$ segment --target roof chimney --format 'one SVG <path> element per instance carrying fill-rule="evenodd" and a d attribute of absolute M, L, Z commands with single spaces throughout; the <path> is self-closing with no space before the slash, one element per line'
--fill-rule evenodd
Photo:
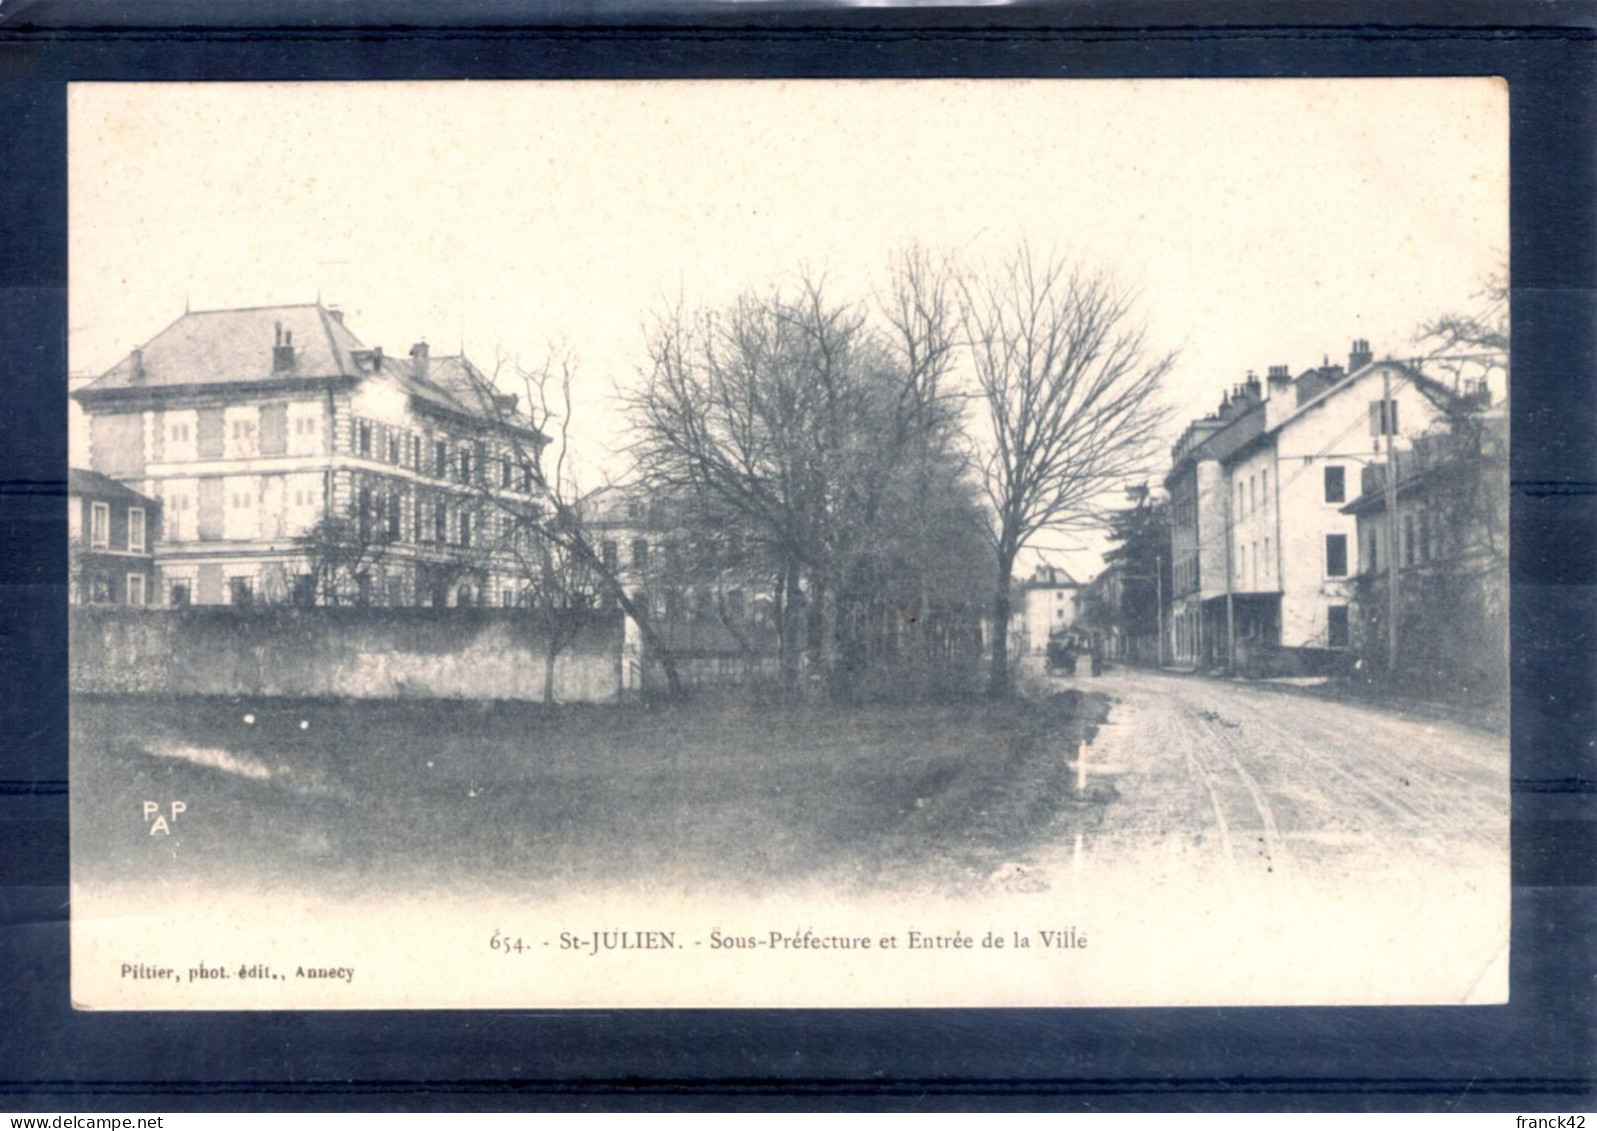
<path fill-rule="evenodd" d="M 130 353 L 131 367 L 130 381 L 134 383 L 141 383 L 145 380 L 146 374 L 144 366 L 143 351 L 141 346 L 134 346 Z"/>
<path fill-rule="evenodd" d="M 384 357 L 382 346 L 374 346 L 371 351 L 371 356 L 373 372 L 382 372 Z"/>
<path fill-rule="evenodd" d="M 285 332 L 280 321 L 275 324 L 275 334 L 272 363 L 272 373 L 277 374 L 292 372 L 296 368 L 295 352 L 292 342 L 292 331 Z"/>
<path fill-rule="evenodd" d="M 326 309 L 327 312 L 341 327 L 344 323 L 344 313 L 339 305 L 329 305 Z"/>
<path fill-rule="evenodd" d="M 1265 400 L 1265 428 L 1272 429 L 1285 418 L 1295 406 L 1287 400 L 1292 381 L 1288 365 L 1270 365 L 1267 375 L 1267 396 Z"/>
<path fill-rule="evenodd" d="M 1353 373 L 1368 365 L 1373 361 L 1373 357 L 1368 340 L 1362 339 L 1357 339 L 1353 341 L 1349 357 L 1348 372 Z"/>
<path fill-rule="evenodd" d="M 414 373 L 419 377 L 425 380 L 428 376 L 429 366 L 429 347 L 427 342 L 423 340 L 414 344 L 409 351 Z"/>

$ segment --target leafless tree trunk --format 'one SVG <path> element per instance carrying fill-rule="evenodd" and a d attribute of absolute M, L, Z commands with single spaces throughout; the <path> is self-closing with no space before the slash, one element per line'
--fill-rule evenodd
<path fill-rule="evenodd" d="M 1011 585 L 1017 556 L 1038 532 L 1100 526 L 1108 497 L 1148 468 L 1167 415 L 1155 397 L 1175 355 L 1147 356 L 1143 327 L 1135 319 L 1132 296 L 1101 275 L 1057 258 L 1040 259 L 1024 246 L 993 269 L 962 283 L 962 313 L 982 420 L 978 438 L 978 471 L 992 514 L 991 536 L 996 565 L 989 693 L 998 698 L 1010 693 L 1007 643 Z"/>
<path fill-rule="evenodd" d="M 513 382 L 521 389 L 514 403 L 504 399 L 505 365 L 502 357 L 478 393 L 502 422 L 509 422 L 526 401 L 522 422 L 543 438 L 535 442 L 512 444 L 518 472 L 531 483 L 531 495 L 518 504 L 490 493 L 487 501 L 508 518 L 508 530 L 494 551 L 519 555 L 523 574 L 535 589 L 545 578 L 560 582 L 552 599 L 567 600 L 575 593 L 561 578 L 581 587 L 588 595 L 606 594 L 636 624 L 651 655 L 661 663 L 671 695 L 681 695 L 682 687 L 677 668 L 649 613 L 634 602 L 589 535 L 581 515 L 580 494 L 566 470 L 572 414 L 571 387 L 577 364 L 565 350 L 551 350 L 542 362 L 532 367 L 514 366 Z M 545 457 L 545 448 L 553 447 L 552 465 Z M 552 658 L 546 692 L 552 685 Z"/>

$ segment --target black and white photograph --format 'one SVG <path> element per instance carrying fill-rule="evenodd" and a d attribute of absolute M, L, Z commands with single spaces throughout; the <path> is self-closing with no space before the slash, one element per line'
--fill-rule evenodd
<path fill-rule="evenodd" d="M 1509 100 L 1495 78 L 75 83 L 68 90 L 71 970 L 73 1006 L 93 1010 L 1501 1004 L 1509 991 Z"/>

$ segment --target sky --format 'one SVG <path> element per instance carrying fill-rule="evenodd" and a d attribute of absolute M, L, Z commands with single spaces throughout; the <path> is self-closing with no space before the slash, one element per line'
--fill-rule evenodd
<path fill-rule="evenodd" d="M 789 284 L 802 267 L 822 271 L 837 295 L 870 293 L 896 250 L 915 244 L 980 260 L 1003 255 L 1018 244 L 1078 259 L 1136 290 L 1151 350 L 1180 352 L 1165 392 L 1179 428 L 1253 371 L 1345 360 L 1352 339 L 1368 338 L 1378 356 L 1410 356 L 1419 322 L 1469 305 L 1487 275 L 1506 268 L 1508 243 L 1508 88 L 1498 79 L 1278 80 L 75 84 L 69 93 L 70 363 L 73 374 L 100 374 L 185 311 L 315 301 L 340 305 L 355 335 L 396 355 L 424 337 L 437 355 L 464 350 L 487 369 L 499 354 L 531 361 L 560 345 L 579 359 L 572 432 L 574 465 L 589 486 L 626 470 L 614 390 L 637 379 L 648 320 L 670 303 L 718 307 L 744 290 Z M 1043 536 L 1038 550 L 1085 579 L 1099 569 L 1095 539 Z"/>

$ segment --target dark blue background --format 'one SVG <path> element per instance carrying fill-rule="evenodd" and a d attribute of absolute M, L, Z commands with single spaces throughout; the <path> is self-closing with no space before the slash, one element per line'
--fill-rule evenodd
<path fill-rule="evenodd" d="M 477 1109 L 717 1107 L 1204 1109 L 1286 1108 L 1564 1110 L 1589 1108 L 1593 1084 L 1594 796 L 1597 622 L 1593 575 L 1597 220 L 1597 71 L 1592 4 L 1127 3 L 928 12 L 762 8 L 756 15 L 616 2 L 579 13 L 561 5 L 353 3 L 336 7 L 337 23 L 306 3 L 0 3 L 0 378 L 4 385 L 0 533 L 0 1107 L 43 1111 L 388 1108 Z M 512 1012 L 161 1015 L 74 1013 L 68 995 L 64 467 L 66 463 L 66 82 L 80 80 L 265 80 L 560 77 L 1331 76 L 1501 74 L 1511 84 L 1513 324 L 1514 927 L 1511 1004 L 1470 1009 Z"/>

